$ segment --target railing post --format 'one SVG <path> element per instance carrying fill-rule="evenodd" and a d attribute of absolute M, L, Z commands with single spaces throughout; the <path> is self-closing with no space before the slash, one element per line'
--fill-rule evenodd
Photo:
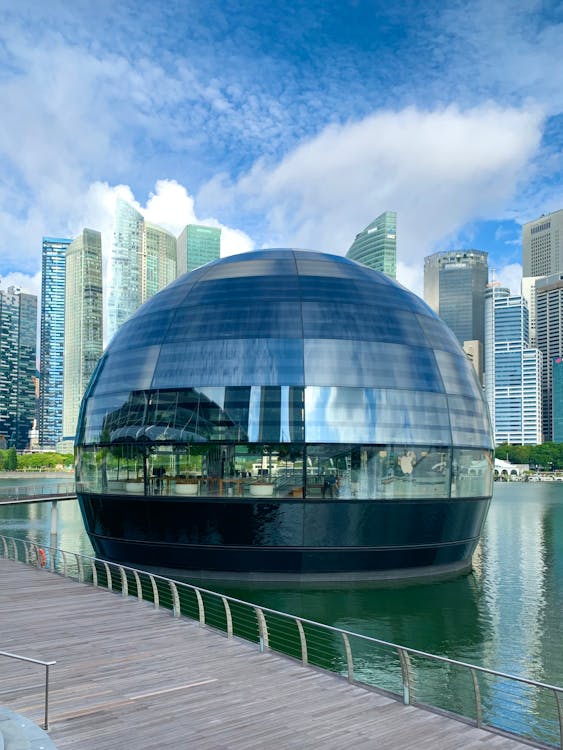
<path fill-rule="evenodd" d="M 121 577 L 122 597 L 127 598 L 128 596 L 128 580 L 124 568 L 121 566 L 119 566 L 120 575 Z"/>
<path fill-rule="evenodd" d="M 45 693 L 44 716 L 44 729 L 47 730 L 49 729 L 48 715 L 49 695 L 49 665 L 46 665 L 45 670 L 46 668 L 45 681 Z"/>
<path fill-rule="evenodd" d="M 173 617 L 181 617 L 180 602 L 177 587 L 173 581 L 169 581 L 172 596 L 173 604 Z"/>
<path fill-rule="evenodd" d="M 563 707 L 561 701 L 561 695 L 559 690 L 553 690 L 557 706 L 558 714 L 559 725 L 560 745 L 561 750 L 563 750 Z"/>
<path fill-rule="evenodd" d="M 107 580 L 107 587 L 110 592 L 113 588 L 112 576 L 110 568 L 107 562 L 106 561 L 102 561 L 103 564 L 105 569 Z"/>
<path fill-rule="evenodd" d="M 474 691 L 475 698 L 476 714 L 476 724 L 478 728 L 482 728 L 482 712 L 480 695 L 480 691 L 477 676 L 475 670 L 471 668 L 470 671 L 472 679 Z"/>
<path fill-rule="evenodd" d="M 205 625 L 205 613 L 203 600 L 200 592 L 196 587 L 194 590 L 196 597 L 198 605 L 198 609 L 199 621 L 200 625 Z"/>
<path fill-rule="evenodd" d="M 345 632 L 341 633 L 345 648 L 346 657 L 347 665 L 348 681 L 352 683 L 354 680 L 354 672 L 352 652 L 348 636 Z"/>
<path fill-rule="evenodd" d="M 261 608 L 255 606 L 255 611 L 257 619 L 259 633 L 260 643 L 260 652 L 269 651 L 269 638 L 267 624 L 266 619 L 263 612 Z"/>
<path fill-rule="evenodd" d="M 157 586 L 153 575 L 149 574 L 148 574 L 152 586 L 154 605 L 155 609 L 159 609 L 159 594 Z"/>
<path fill-rule="evenodd" d="M 14 555 L 14 560 L 17 561 L 18 561 L 18 555 L 16 542 L 14 538 L 11 539 Z"/>
<path fill-rule="evenodd" d="M 225 611 L 226 618 L 227 632 L 227 637 L 232 639 L 233 634 L 233 630 L 232 617 L 230 607 L 227 599 L 223 596 L 221 597 Z"/>
<path fill-rule="evenodd" d="M 3 535 L 2 537 L 2 541 L 4 553 L 4 555 L 7 559 L 9 554 L 8 552 L 8 548 L 6 539 Z"/>
<path fill-rule="evenodd" d="M 143 601 L 143 596 L 142 587 L 141 585 L 140 578 L 137 571 L 133 570 L 133 574 L 135 579 L 137 591 L 137 597 L 139 601 Z"/>
<path fill-rule="evenodd" d="M 93 583 L 94 587 L 98 587 L 98 578 L 96 564 L 96 560 L 92 558 L 91 563 L 93 579 Z"/>
<path fill-rule="evenodd" d="M 81 555 L 75 553 L 75 557 L 77 565 L 78 573 L 78 581 L 82 583 L 84 582 L 84 573 L 83 568 L 82 559 Z"/>
<path fill-rule="evenodd" d="M 401 667 L 403 688 L 403 701 L 405 705 L 411 705 L 411 668 L 409 654 L 402 648 L 396 648 L 399 655 Z"/>
<path fill-rule="evenodd" d="M 63 560 L 63 576 L 66 577 L 67 577 L 67 564 L 66 553 L 62 550 L 61 549 L 61 553 Z"/>
<path fill-rule="evenodd" d="M 306 637 L 304 629 L 302 624 L 299 619 L 294 619 L 298 629 L 301 647 L 301 657 L 303 666 L 308 664 L 308 654 Z"/>

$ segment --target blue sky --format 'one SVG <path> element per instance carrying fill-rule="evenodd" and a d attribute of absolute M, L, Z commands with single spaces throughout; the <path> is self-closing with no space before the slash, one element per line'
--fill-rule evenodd
<path fill-rule="evenodd" d="M 22 0 L 17 4 L 0 1 L 0 278 L 37 290 L 42 236 L 76 236 L 85 226 L 102 230 L 106 262 L 109 255 L 115 196 L 119 194 L 138 205 L 149 219 L 179 233 L 186 223 L 197 221 L 224 227 L 222 253 L 228 254 L 265 246 L 297 246 L 345 254 L 356 233 L 385 209 L 398 211 L 398 278 L 420 294 L 424 256 L 436 250 L 469 247 L 487 250 L 496 276 L 516 289 L 521 269 L 520 224 L 563 206 L 563 2 L 381 2 L 370 0 L 285 2 L 189 0 L 183 2 Z"/>

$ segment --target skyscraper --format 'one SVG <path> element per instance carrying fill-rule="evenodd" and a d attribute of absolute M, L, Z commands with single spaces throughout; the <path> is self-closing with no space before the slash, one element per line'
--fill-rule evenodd
<path fill-rule="evenodd" d="M 485 297 L 486 311 L 486 343 L 485 347 L 486 395 L 495 436 L 495 443 L 528 444 L 534 445 L 542 442 L 541 410 L 541 387 L 542 355 L 539 350 L 529 347 L 529 324 L 527 303 L 521 296 L 511 295 L 510 290 L 500 287 L 492 286 L 487 289 Z"/>
<path fill-rule="evenodd" d="M 145 250 L 143 254 L 142 285 L 142 298 L 143 302 L 176 278 L 177 258 L 177 243 L 174 235 L 158 226 L 145 222 Z"/>
<path fill-rule="evenodd" d="M 220 258 L 220 243 L 221 229 L 199 225 L 188 224 L 177 239 L 177 270 L 178 276 Z"/>
<path fill-rule="evenodd" d="M 139 307 L 142 301 L 141 286 L 141 278 L 144 220 L 142 215 L 124 200 L 118 197 L 116 203 L 113 244 L 110 265 L 110 283 L 108 313 L 108 340 L 112 337 L 121 324 Z"/>
<path fill-rule="evenodd" d="M 147 223 L 140 212 L 121 198 L 117 198 L 114 229 L 114 238 L 110 266 L 110 284 L 108 314 L 108 340 L 112 337 L 118 328 L 136 311 L 138 307 L 157 291 L 176 278 L 176 240 L 174 236 L 160 227 Z"/>
<path fill-rule="evenodd" d="M 536 331 L 537 347 L 542 351 L 544 366 L 542 377 L 542 416 L 544 440 L 551 441 L 553 437 L 553 409 L 552 386 L 553 364 L 554 358 L 563 356 L 563 272 L 535 280 L 536 322 Z"/>
<path fill-rule="evenodd" d="M 64 358 L 63 440 L 69 447 L 73 444 L 81 400 L 91 375 L 102 352 L 103 346 L 102 263 L 101 233 L 90 229 L 85 229 L 69 246 L 66 251 L 66 282 Z"/>
<path fill-rule="evenodd" d="M 19 449 L 26 449 L 29 444 L 29 433 L 33 425 L 35 410 L 36 343 L 37 333 L 37 297 L 10 286 L 6 292 L 0 290 L 0 436 L 4 437 L 7 445 Z"/>
<path fill-rule="evenodd" d="M 552 411 L 552 436 L 551 438 L 554 442 L 563 443 L 563 357 L 554 357 L 552 364 L 552 402 L 553 406 Z"/>
<path fill-rule="evenodd" d="M 523 262 L 523 277 L 538 276 L 546 276 L 563 272 L 563 209 L 549 214 L 543 215 L 539 218 L 523 225 L 522 232 Z"/>
<path fill-rule="evenodd" d="M 348 251 L 346 257 L 386 274 L 392 278 L 396 278 L 396 236 L 397 214 L 393 211 L 385 211 L 368 225 L 363 231 L 358 234 Z"/>
<path fill-rule="evenodd" d="M 476 250 L 454 250 L 456 251 L 437 252 L 424 259 L 424 299 L 437 314 L 443 319 L 453 332 L 462 346 L 470 349 L 475 353 L 473 361 L 480 380 L 484 380 L 481 363 L 484 344 L 484 309 L 485 291 L 488 280 L 488 252 Z"/>
<path fill-rule="evenodd" d="M 65 302 L 65 253 L 72 239 L 44 237 L 42 245 L 42 281 L 40 339 L 40 383 L 39 416 L 39 445 L 54 448 L 62 436 L 63 382 Z"/>

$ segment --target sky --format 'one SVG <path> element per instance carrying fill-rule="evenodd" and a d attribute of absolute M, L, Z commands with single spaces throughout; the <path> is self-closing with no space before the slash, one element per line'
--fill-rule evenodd
<path fill-rule="evenodd" d="M 405 286 L 422 295 L 424 256 L 439 250 L 475 248 L 488 251 L 495 278 L 518 292 L 521 274 L 521 224 L 563 206 L 563 2 L 527 0 L 429 0 L 386 2 L 375 0 L 152 0 L 73 0 L 0 0 L 0 286 L 14 285 L 39 293 L 42 236 L 74 238 L 86 227 L 102 231 L 106 273 L 111 250 L 115 198 L 118 194 L 135 205 L 149 220 L 178 234 L 188 222 L 222 226 L 222 256 L 264 247 L 298 247 L 345 254 L 357 233 L 384 210 L 397 210 L 397 277 Z"/>

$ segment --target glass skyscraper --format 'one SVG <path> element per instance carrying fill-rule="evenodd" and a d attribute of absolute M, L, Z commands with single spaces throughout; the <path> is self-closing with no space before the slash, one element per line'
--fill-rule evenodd
<path fill-rule="evenodd" d="M 85 229 L 71 244 L 66 251 L 66 303 L 64 353 L 63 441 L 73 444 L 81 399 L 103 349 L 102 261 L 101 233 L 90 229 Z"/>
<path fill-rule="evenodd" d="M 14 287 L 9 287 L 6 293 L 0 289 L 0 436 L 4 437 L 7 445 L 19 449 L 26 449 L 29 444 L 29 433 L 33 425 L 35 410 L 36 343 L 37 333 L 37 299 L 35 295 L 26 294 Z"/>
<path fill-rule="evenodd" d="M 486 345 L 485 349 L 486 395 L 497 445 L 502 443 L 535 445 L 542 442 L 541 396 L 542 353 L 537 349 L 529 347 L 529 319 L 527 303 L 521 296 L 512 295 L 507 288 L 491 286 L 486 293 Z"/>
<path fill-rule="evenodd" d="M 559 356 L 554 358 L 552 364 L 552 402 L 553 406 L 552 411 L 552 439 L 554 442 L 563 443 L 563 358 Z"/>
<path fill-rule="evenodd" d="M 424 299 L 451 329 L 462 346 L 469 342 L 478 342 L 472 349 L 477 351 L 474 361 L 479 378 L 483 381 L 483 371 L 480 365 L 484 343 L 484 325 L 485 289 L 488 282 L 488 252 L 476 250 L 457 250 L 453 251 L 438 252 L 426 257 L 424 261 Z"/>
<path fill-rule="evenodd" d="M 393 211 L 385 211 L 373 221 L 361 232 L 357 236 L 345 256 L 373 269 L 384 273 L 392 278 L 396 278 L 396 236 L 397 214 Z"/>
<path fill-rule="evenodd" d="M 554 358 L 563 356 L 563 273 L 559 273 L 535 280 L 536 326 L 536 336 L 537 346 L 541 351 L 543 355 L 544 368 L 542 376 L 542 386 L 543 432 L 544 440 L 548 441 L 552 440 L 553 434 L 552 420 L 555 404 L 552 398 L 552 370 Z"/>
<path fill-rule="evenodd" d="M 65 301 L 65 276 L 66 250 L 72 239 L 44 237 L 42 244 L 42 275 L 40 351 L 39 445 L 54 448 L 62 436 L 64 341 Z"/>
<path fill-rule="evenodd" d="M 197 268 L 220 258 L 220 245 L 221 229 L 207 226 L 188 224 L 180 235 L 177 242 L 177 263 L 178 275 Z"/>
<path fill-rule="evenodd" d="M 155 293 L 176 278 L 176 240 L 174 236 L 162 228 L 145 221 L 141 213 L 121 198 L 117 198 L 116 206 L 113 244 L 110 267 L 110 284 L 108 314 L 108 340 L 112 338 L 119 327 L 137 310 L 139 306 Z"/>

